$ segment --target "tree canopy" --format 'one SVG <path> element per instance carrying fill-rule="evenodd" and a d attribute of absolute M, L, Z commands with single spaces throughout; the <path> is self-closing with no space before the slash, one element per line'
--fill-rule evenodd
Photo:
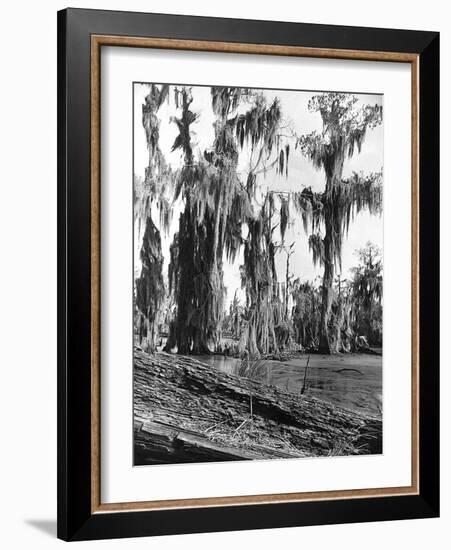
<path fill-rule="evenodd" d="M 308 104 L 310 115 L 320 117 L 322 128 L 302 135 L 302 128 L 291 128 L 285 119 L 281 102 L 277 96 L 270 99 L 263 92 L 246 88 L 211 87 L 210 96 L 214 139 L 201 150 L 194 139 L 203 113 L 194 108 L 193 87 L 152 84 L 142 106 L 142 123 L 146 138 L 148 158 L 144 179 L 134 177 L 135 219 L 144 226 L 140 256 L 142 270 L 135 283 L 136 324 L 140 342 L 146 350 L 155 349 L 160 325 L 165 322 L 169 328 L 165 350 L 186 354 L 212 353 L 224 348 L 223 331 L 230 331 L 238 341 L 236 352 L 254 356 L 280 352 L 294 345 L 329 353 L 352 348 L 353 334 L 365 328 L 377 340 L 375 327 L 364 326 L 382 296 L 381 265 L 374 249 L 370 261 L 359 256 L 360 265 L 354 269 L 352 284 L 341 280 L 343 243 L 354 219 L 362 210 L 378 216 L 382 208 L 382 172 L 354 172 L 344 178 L 346 162 L 362 150 L 367 133 L 382 123 L 382 107 L 378 104 L 364 104 L 356 95 L 333 92 L 313 95 Z M 288 229 L 297 219 L 301 220 L 314 264 L 323 270 L 321 286 L 301 280 L 298 273 L 291 273 L 290 257 L 296 252 L 286 239 Z M 296 154 L 306 158 L 314 168 L 324 173 L 324 189 L 319 191 L 307 183 L 289 192 L 270 187 L 265 181 L 277 177 L 287 178 Z M 161 110 L 166 103 L 176 110 L 169 120 L 176 132 L 169 152 L 180 152 L 184 160 L 176 170 L 170 165 L 160 147 Z M 225 304 L 224 262 L 235 263 L 239 257 L 245 302 L 241 304 L 236 294 L 228 311 Z M 179 212 L 176 231 L 172 233 L 166 278 L 160 231 L 170 234 L 175 203 Z M 286 253 L 285 273 L 278 273 L 276 258 L 279 253 Z M 239 160 L 245 157 L 248 161 L 245 170 Z"/>

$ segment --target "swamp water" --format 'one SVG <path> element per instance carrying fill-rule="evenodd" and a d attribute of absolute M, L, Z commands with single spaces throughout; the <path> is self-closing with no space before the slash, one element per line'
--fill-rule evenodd
<path fill-rule="evenodd" d="M 380 416 L 382 412 L 382 356 L 363 354 L 350 354 L 334 356 L 327 356 L 312 354 L 310 358 L 307 374 L 305 395 L 312 396 L 346 408 L 355 410 L 373 416 Z M 287 361 L 268 360 L 262 362 L 257 379 L 262 383 L 271 385 L 292 393 L 300 394 L 303 386 L 305 370 L 307 362 L 307 355 L 300 355 Z M 194 357 L 198 360 L 225 373 L 233 375 L 239 375 L 240 359 L 214 355 L 208 355 Z"/>

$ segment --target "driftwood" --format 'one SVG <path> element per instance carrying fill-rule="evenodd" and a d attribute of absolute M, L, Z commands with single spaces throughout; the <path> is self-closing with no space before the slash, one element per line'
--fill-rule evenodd
<path fill-rule="evenodd" d="M 343 368 L 333 371 L 337 373 L 350 372 L 355 372 L 360 375 L 363 376 L 363 372 L 357 369 L 353 368 Z"/>
<path fill-rule="evenodd" d="M 255 381 L 228 375 L 191 358 L 163 353 L 148 355 L 137 349 L 135 353 L 134 369 L 134 461 L 136 465 L 145 464 L 234 460 L 350 454 L 376 454 L 382 451 L 382 424 L 380 420 L 305 395 L 295 394 Z"/>

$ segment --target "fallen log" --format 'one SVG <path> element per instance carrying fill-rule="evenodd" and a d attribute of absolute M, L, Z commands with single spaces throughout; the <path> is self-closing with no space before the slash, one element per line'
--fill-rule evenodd
<path fill-rule="evenodd" d="M 134 465 L 149 464 L 234 460 L 360 454 L 376 454 L 382 452 L 382 423 L 380 419 L 361 414 L 306 395 L 295 394 L 255 381 L 226 374 L 189 357 L 160 353 L 150 355 L 135 349 L 134 365 Z"/>
<path fill-rule="evenodd" d="M 135 424 L 135 463 L 144 464 L 177 463 L 212 461 L 249 460 L 262 458 L 260 453 L 216 443 L 208 439 L 205 435 L 159 422 L 150 421 L 142 423 Z M 268 453 L 275 458 L 291 458 L 292 454 L 281 451 L 268 449 Z"/>

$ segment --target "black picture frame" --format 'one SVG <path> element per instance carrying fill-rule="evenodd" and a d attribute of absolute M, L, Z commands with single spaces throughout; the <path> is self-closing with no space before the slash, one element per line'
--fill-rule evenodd
<path fill-rule="evenodd" d="M 439 34 L 430 32 L 198 17 L 77 9 L 58 11 L 58 537 L 65 540 L 79 540 L 204 532 L 435 517 L 439 515 Z M 415 495 L 177 509 L 92 513 L 91 502 L 91 248 L 90 204 L 91 186 L 91 121 L 90 114 L 91 38 L 93 34 L 274 45 L 417 54 L 419 59 L 419 301 L 419 411 L 419 494 Z"/>

